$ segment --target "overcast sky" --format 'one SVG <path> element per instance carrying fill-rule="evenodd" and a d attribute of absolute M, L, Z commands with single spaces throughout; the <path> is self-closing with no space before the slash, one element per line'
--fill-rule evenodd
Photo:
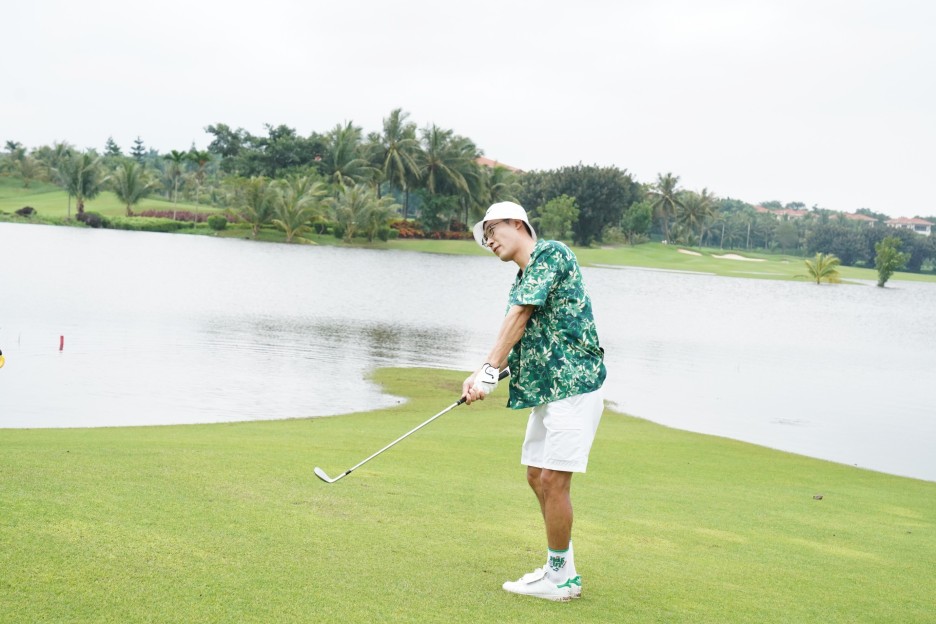
<path fill-rule="evenodd" d="M 678 174 L 683 187 L 756 202 L 774 199 L 845 211 L 865 207 L 894 216 L 936 215 L 928 187 L 936 168 L 936 3 L 924 1 L 677 1 L 369 1 L 160 1 L 155 2 L 34 0 L 7 4 L 3 12 L 4 49 L 0 77 L 0 138 L 33 147 L 58 140 L 101 149 L 109 135 L 127 152 L 136 136 L 160 151 L 208 146 L 204 127 L 217 122 L 263 134 L 264 123 L 289 125 L 302 134 L 325 131 L 348 119 L 373 132 L 393 108 L 402 107 L 420 127 L 433 123 L 475 140 L 486 156 L 529 171 L 578 164 L 615 165 L 650 183 L 660 171 Z"/>

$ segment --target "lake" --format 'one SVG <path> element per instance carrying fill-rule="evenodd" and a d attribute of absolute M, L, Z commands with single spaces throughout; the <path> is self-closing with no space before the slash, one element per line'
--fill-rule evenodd
<path fill-rule="evenodd" d="M 200 423 L 335 415 L 396 404 L 366 379 L 368 371 L 381 366 L 420 366 L 469 370 L 482 362 L 497 332 L 516 267 L 493 258 L 259 243 L 243 240 L 0 223 L 0 346 L 8 362 L 0 372 L 0 428 L 81 427 Z M 624 412 L 678 428 L 717 435 L 895 474 L 936 481 L 936 422 L 931 383 L 936 376 L 936 284 L 891 281 L 888 288 L 751 280 L 626 268 L 586 268 L 583 273 L 592 296 L 609 372 L 605 397 Z"/>

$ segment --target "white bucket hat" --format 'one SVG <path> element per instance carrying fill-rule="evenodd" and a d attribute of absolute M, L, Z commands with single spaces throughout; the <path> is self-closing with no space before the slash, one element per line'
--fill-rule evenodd
<path fill-rule="evenodd" d="M 530 224 L 525 209 L 517 203 L 506 201 L 496 203 L 490 206 L 486 212 L 484 218 L 473 226 L 472 230 L 474 238 L 479 245 L 486 248 L 484 244 L 484 224 L 488 221 L 500 219 L 514 219 L 522 221 L 526 226 L 534 241 L 538 239 L 534 229 Z"/>

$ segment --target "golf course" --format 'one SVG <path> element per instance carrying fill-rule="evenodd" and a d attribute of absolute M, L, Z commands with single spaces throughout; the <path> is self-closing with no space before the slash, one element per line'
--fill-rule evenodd
<path fill-rule="evenodd" d="M 483 403 L 459 407 L 337 483 L 328 485 L 313 477 L 314 465 L 337 475 L 451 403 L 462 373 L 417 369 L 379 369 L 374 379 L 401 402 L 394 408 L 339 417 L 216 425 L 0 431 L 0 622 L 530 622 L 559 617 L 576 622 L 932 622 L 936 550 L 936 483 L 885 475 L 724 439 L 674 430 L 606 410 L 586 473 L 574 482 L 576 564 L 583 577 L 584 598 L 563 605 L 506 594 L 499 586 L 543 563 L 541 519 L 518 462 L 526 414 L 503 408 L 505 387 Z"/>

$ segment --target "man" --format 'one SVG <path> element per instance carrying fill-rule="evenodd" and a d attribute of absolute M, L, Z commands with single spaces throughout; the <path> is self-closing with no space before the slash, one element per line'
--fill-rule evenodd
<path fill-rule="evenodd" d="M 492 204 L 482 221 L 474 226 L 474 239 L 505 262 L 515 262 L 520 269 L 509 294 L 509 306 L 495 343 L 482 367 L 463 382 L 463 395 L 468 403 L 482 399 L 496 387 L 500 368 L 509 365 L 511 371 L 508 406 L 514 409 L 532 408 L 523 445 L 521 461 L 527 468 L 527 480 L 537 497 L 545 523 L 548 547 L 546 564 L 514 582 L 505 582 L 503 588 L 508 592 L 561 601 L 581 596 L 581 578 L 575 570 L 571 538 L 573 514 L 570 493 L 572 473 L 585 472 L 590 449 L 604 407 L 601 390 L 606 374 L 591 307 L 574 253 L 562 242 L 538 240 L 523 207 L 510 201 Z"/>

